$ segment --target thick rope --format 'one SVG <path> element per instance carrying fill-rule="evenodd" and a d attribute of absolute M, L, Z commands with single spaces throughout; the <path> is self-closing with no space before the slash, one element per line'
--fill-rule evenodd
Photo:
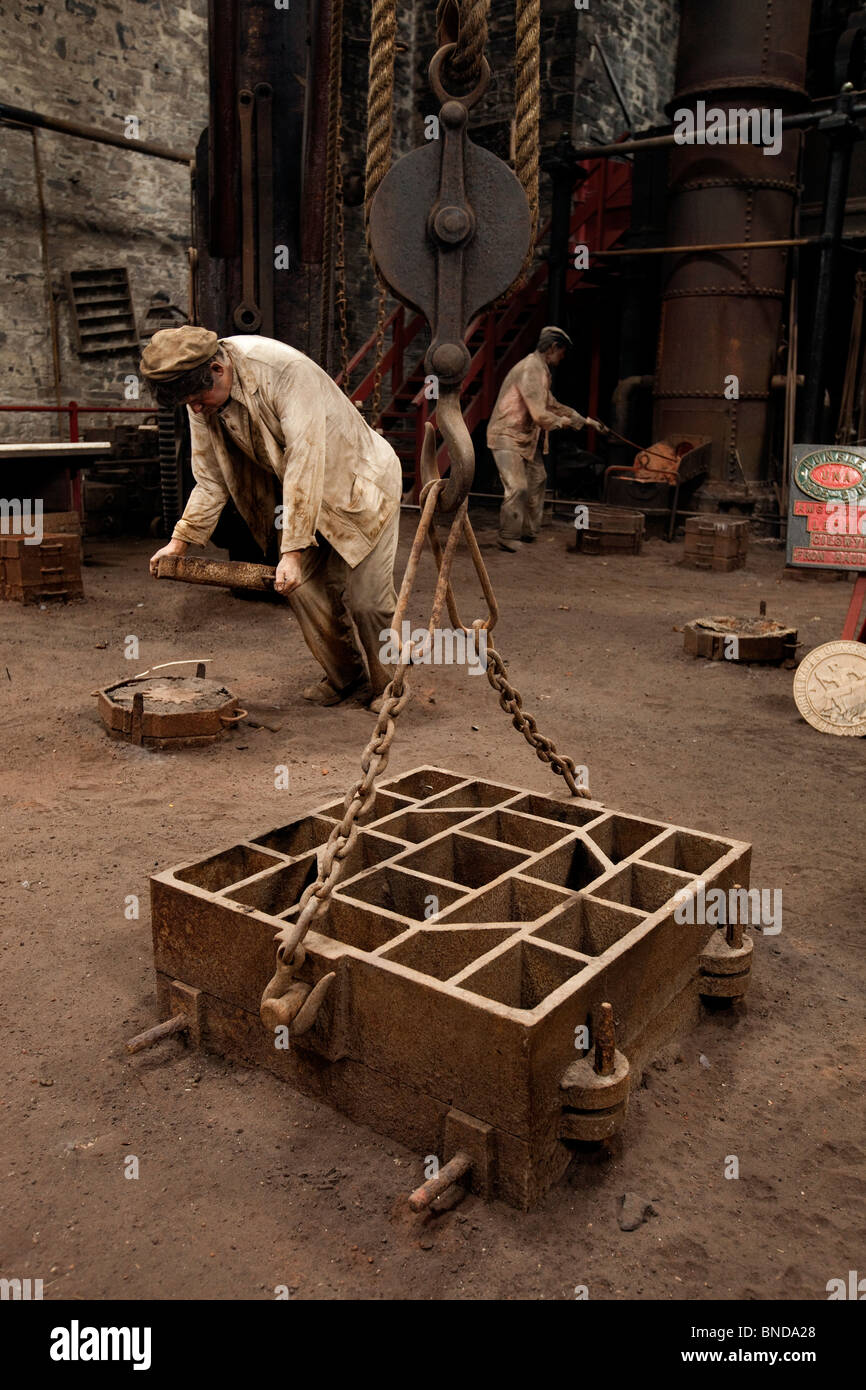
<path fill-rule="evenodd" d="M 538 184 L 539 180 L 540 56 L 540 0 L 516 0 L 515 105 L 515 173 L 525 192 L 529 206 L 531 225 L 529 247 L 518 279 L 522 279 L 532 262 L 538 225 L 539 205 Z"/>
<path fill-rule="evenodd" d="M 490 0 L 460 0 L 459 4 L 454 0 L 439 0 L 436 16 L 436 23 L 441 42 L 456 31 L 456 51 L 444 62 L 442 75 L 446 89 L 472 89 L 481 73 L 481 62 L 488 39 L 488 15 Z"/>
<path fill-rule="evenodd" d="M 391 166 L 396 32 L 396 0 L 373 0 L 371 15 L 371 29 L 368 98 L 367 150 L 365 196 L 365 229 L 369 258 L 379 284 L 377 312 L 375 376 L 369 412 L 369 423 L 374 426 L 381 412 L 381 390 L 384 347 L 387 287 L 381 275 L 373 252 L 369 227 L 371 206 L 374 195 Z"/>
<path fill-rule="evenodd" d="M 332 0 L 329 41 L 328 118 L 326 157 L 320 331 L 320 350 L 321 366 L 327 371 L 330 355 L 330 314 L 334 265 L 334 238 L 340 145 L 343 0 Z"/>
<path fill-rule="evenodd" d="M 345 394 L 351 397 L 349 363 L 348 310 L 347 275 L 346 267 L 344 200 L 342 160 L 341 110 L 337 128 L 335 195 L 335 226 L 336 248 L 335 277 L 335 308 L 340 344 L 340 371 L 342 387 Z"/>
<path fill-rule="evenodd" d="M 374 195 L 391 165 L 396 27 L 396 0 L 373 0 L 371 16 L 370 58 L 369 65 L 365 213 L 365 225 L 369 255 L 375 268 L 369 233 L 369 220 L 371 203 Z"/>

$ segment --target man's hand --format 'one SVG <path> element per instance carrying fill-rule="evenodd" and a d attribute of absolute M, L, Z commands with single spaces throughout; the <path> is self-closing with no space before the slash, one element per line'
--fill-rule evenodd
<path fill-rule="evenodd" d="M 158 578 L 158 561 L 162 556 L 183 555 L 187 552 L 188 547 L 188 543 L 179 539 L 172 539 L 169 543 L 157 551 L 151 558 L 149 564 L 151 577 Z"/>
<path fill-rule="evenodd" d="M 277 566 L 275 582 L 275 591 L 284 595 L 288 595 L 302 583 L 300 551 L 284 553 Z"/>
<path fill-rule="evenodd" d="M 609 427 L 608 427 L 598 420 L 591 418 L 587 418 L 586 423 L 587 427 L 594 430 L 603 435 L 609 434 Z"/>
<path fill-rule="evenodd" d="M 562 427 L 577 430 L 590 426 L 592 423 L 589 419 L 582 416 L 575 410 L 569 407 L 562 421 Z"/>

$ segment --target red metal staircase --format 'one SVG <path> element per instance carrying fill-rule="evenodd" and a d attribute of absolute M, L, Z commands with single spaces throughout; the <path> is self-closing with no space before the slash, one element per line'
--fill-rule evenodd
<path fill-rule="evenodd" d="M 546 316 L 548 262 L 543 260 L 523 287 L 514 293 L 503 307 L 483 312 L 469 325 L 465 337 L 472 358 L 462 388 L 464 415 L 470 432 L 491 414 L 501 384 L 510 368 L 533 349 Z M 385 349 L 381 365 L 384 406 L 374 425 L 382 430 L 401 459 L 407 490 L 415 484 L 415 460 L 419 456 L 425 421 L 435 412 L 435 400 L 427 399 L 422 357 L 406 376 L 405 357 L 426 325 L 424 317 L 399 306 L 386 318 Z M 587 176 L 576 192 L 572 216 L 570 246 L 587 245 L 590 254 L 610 248 L 630 225 L 631 199 L 631 164 L 603 159 L 586 163 Z M 376 374 L 376 338 L 374 333 L 349 362 L 349 380 L 366 359 L 368 370 L 350 396 L 362 408 L 373 393 Z M 574 268 L 572 259 L 567 282 L 568 292 L 582 288 L 585 272 Z M 589 384 L 588 412 L 593 416 L 597 408 L 597 371 Z M 548 233 L 548 226 L 540 228 L 536 244 L 541 245 Z M 447 465 L 444 449 L 440 453 L 440 467 Z M 335 379 L 343 385 L 343 373 Z"/>

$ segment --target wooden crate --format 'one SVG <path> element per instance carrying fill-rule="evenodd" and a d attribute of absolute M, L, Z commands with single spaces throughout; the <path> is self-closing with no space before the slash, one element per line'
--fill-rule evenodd
<path fill-rule="evenodd" d="M 28 603 L 39 603 L 49 599 L 65 600 L 84 597 L 81 573 L 81 544 L 79 535 L 63 534 L 44 535 L 40 545 L 27 544 L 24 538 L 16 536 L 0 538 L 0 599 Z"/>
<path fill-rule="evenodd" d="M 640 553 L 645 533 L 645 518 L 643 512 L 593 503 L 578 504 L 586 508 L 588 525 L 580 527 L 576 525 L 567 549 L 587 554 Z"/>
<path fill-rule="evenodd" d="M 685 546 L 682 564 L 686 567 L 727 572 L 743 567 L 747 558 L 750 524 L 748 518 L 734 518 L 721 515 L 709 514 L 688 518 L 685 528 Z"/>

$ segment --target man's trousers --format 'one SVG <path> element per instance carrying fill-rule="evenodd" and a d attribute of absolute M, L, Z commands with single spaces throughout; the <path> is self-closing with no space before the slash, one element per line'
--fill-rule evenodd
<path fill-rule="evenodd" d="M 532 460 L 526 460 L 515 450 L 494 450 L 493 455 L 503 485 L 505 496 L 501 507 L 499 537 L 505 541 L 515 541 L 526 535 L 536 536 L 541 527 L 547 478 L 543 455 L 539 448 Z"/>
<path fill-rule="evenodd" d="M 306 642 L 334 689 L 341 692 L 367 678 L 375 696 L 381 694 L 393 674 L 380 660 L 380 631 L 389 628 L 396 603 L 394 568 L 400 516 L 398 507 L 368 555 L 352 568 L 323 537 L 317 536 L 317 545 L 301 551 L 302 582 L 288 597 Z"/>

